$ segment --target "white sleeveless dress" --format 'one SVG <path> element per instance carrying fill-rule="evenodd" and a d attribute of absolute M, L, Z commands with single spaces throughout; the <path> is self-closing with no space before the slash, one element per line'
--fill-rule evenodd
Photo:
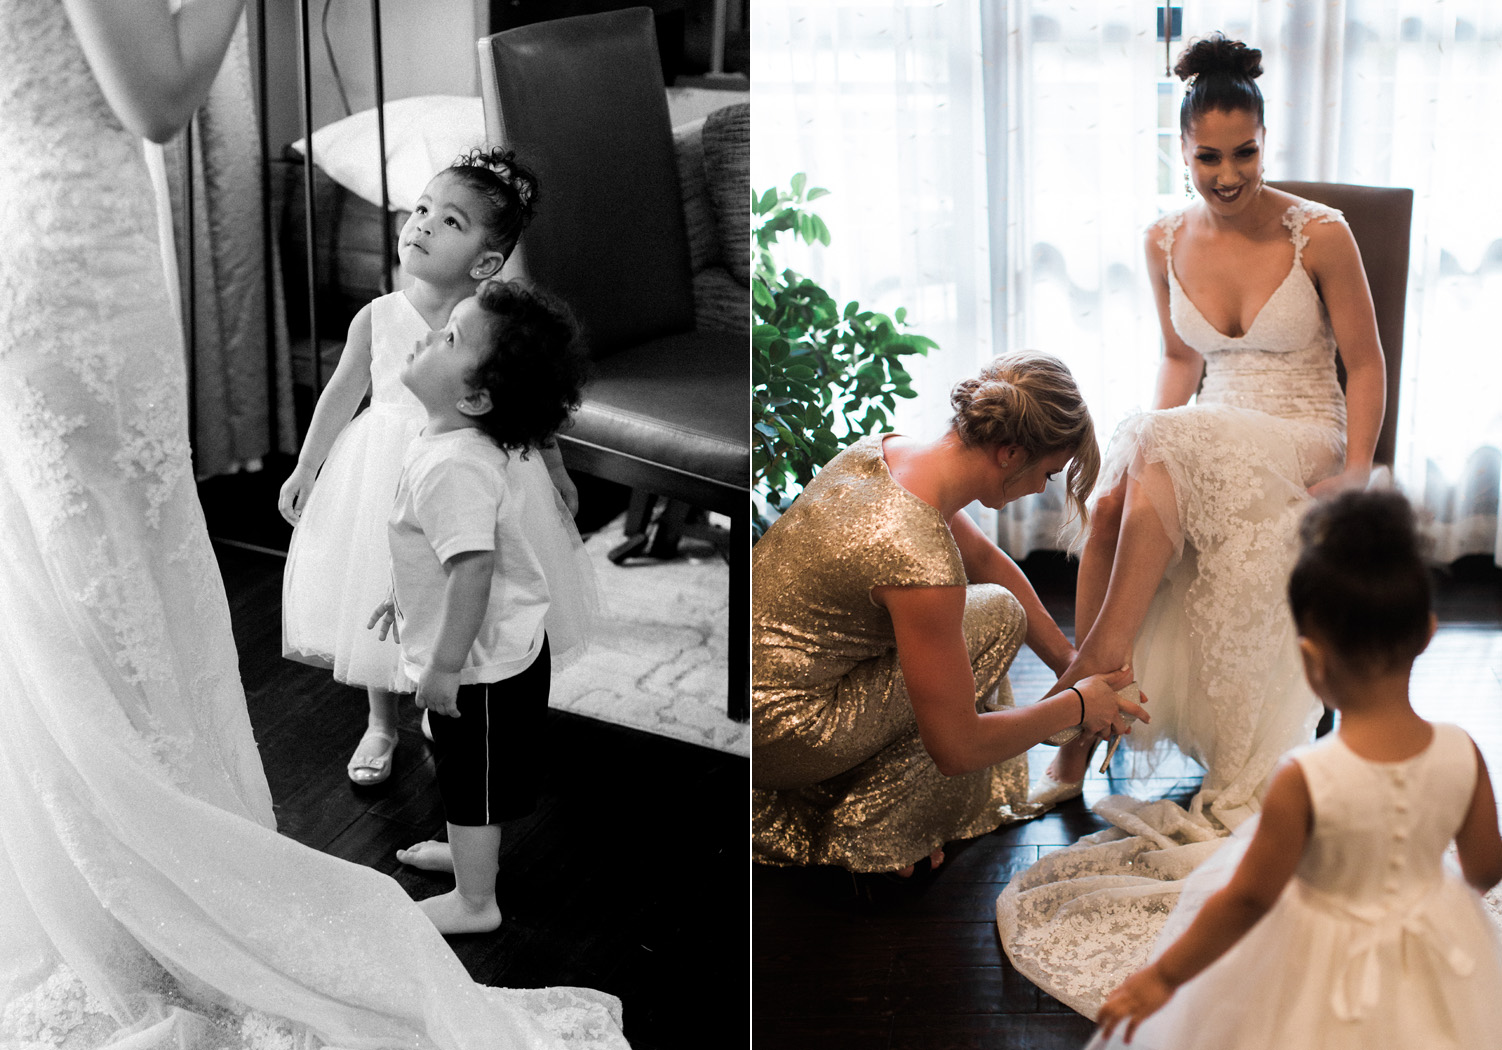
<path fill-rule="evenodd" d="M 1310 739 L 1321 708 L 1304 680 L 1284 587 L 1296 554 L 1297 525 L 1311 501 L 1306 488 L 1339 470 L 1344 460 L 1345 403 L 1336 378 L 1335 347 L 1328 316 L 1302 261 L 1308 222 L 1343 222 L 1338 211 L 1303 201 L 1282 216 L 1294 250 L 1290 271 L 1243 336 L 1229 338 L 1212 327 L 1185 294 L 1174 271 L 1172 249 L 1184 213 L 1167 216 L 1156 225 L 1168 262 L 1171 319 L 1178 334 L 1206 360 L 1206 377 L 1195 404 L 1129 416 L 1118 428 L 1102 465 L 1102 491 L 1128 473 L 1144 485 L 1177 552 L 1135 642 L 1133 663 L 1152 718 L 1123 740 L 1132 776 L 1150 776 L 1158 760 L 1176 748 L 1206 767 L 1203 785 L 1187 811 L 1168 801 L 1146 803 L 1119 795 L 1102 800 L 1095 810 L 1117 826 L 1046 857 L 1007 886 L 995 909 L 1004 945 L 1016 968 L 1057 998 L 1090 1017 L 1119 980 L 1139 966 L 1174 902 L 1182 879 L 1260 806 L 1258 800 L 1281 755 Z"/>
<path fill-rule="evenodd" d="M 399 691 L 411 689 L 400 670 L 399 645 L 389 636 L 384 640 L 366 627 L 372 611 L 387 597 L 392 582 L 386 530 L 406 449 L 427 420 L 424 408 L 399 377 L 415 343 L 430 332 L 428 324 L 402 290 L 376 298 L 371 305 L 371 402 L 338 434 L 321 469 L 292 538 L 284 573 L 282 616 L 284 656 L 332 669 L 335 679 L 349 685 Z"/>
<path fill-rule="evenodd" d="M 1390 763 L 1362 760 L 1334 734 L 1294 755 L 1309 785 L 1314 825 L 1298 869 L 1271 911 L 1222 957 L 1179 990 L 1160 1011 L 1142 1023 L 1129 1046 L 1135 1050 L 1287 1050 L 1298 1046 L 1329 1050 L 1476 1050 L 1497 1045 L 1502 1026 L 1502 935 L 1486 913 L 1479 896 L 1442 857 L 1470 808 L 1478 770 L 1470 738 L 1457 726 L 1437 723 L 1430 747 L 1411 759 Z M 1187 928 L 1208 897 L 1228 881 L 1245 851 L 1255 822 L 1249 822 L 1216 857 L 1193 874 L 1154 951 L 1154 958 Z M 1097 1037 L 1090 1050 L 1124 1047 L 1121 1030 L 1108 1042 Z"/>
<path fill-rule="evenodd" d="M 501 990 L 477 986 L 431 924 L 391 878 L 308 849 L 276 833 L 271 801 L 246 712 L 223 588 L 197 503 L 188 453 L 183 352 L 163 275 L 153 195 L 139 140 L 120 126 L 102 97 L 58 0 L 0 0 L 0 213 L 7 235 L 0 261 L 0 665 L 0 1046 L 172 1048 L 444 1047 L 623 1047 L 616 1000 L 581 989 Z"/>

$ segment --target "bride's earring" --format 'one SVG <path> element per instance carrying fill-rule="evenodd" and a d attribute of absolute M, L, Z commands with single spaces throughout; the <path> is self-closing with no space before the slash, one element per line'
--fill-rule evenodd
<path fill-rule="evenodd" d="M 1195 193 L 1187 166 L 1183 171 L 1183 179 L 1185 192 L 1186 196 L 1193 197 Z"/>

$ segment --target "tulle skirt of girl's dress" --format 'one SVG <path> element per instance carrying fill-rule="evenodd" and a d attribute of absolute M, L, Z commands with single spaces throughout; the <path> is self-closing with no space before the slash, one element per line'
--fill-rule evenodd
<path fill-rule="evenodd" d="M 583 654 L 594 629 L 600 606 L 596 573 L 576 526 L 538 451 L 524 456 L 512 455 L 508 464 L 508 479 L 514 490 L 524 497 L 520 500 L 523 531 L 537 556 L 549 589 L 549 607 L 545 621 L 554 673 L 574 662 Z"/>
<path fill-rule="evenodd" d="M 1124 1025 L 1107 1041 L 1097 1033 L 1085 1050 L 1482 1050 L 1502 1043 L 1502 934 L 1484 911 L 1479 896 L 1450 868 L 1439 885 L 1419 889 L 1410 903 L 1374 922 L 1351 905 L 1293 879 L 1271 911 L 1215 963 L 1179 989 L 1163 1008 L 1140 1025 L 1129 1044 L 1123 1042 Z M 1229 881 L 1251 838 L 1249 825 L 1188 879 L 1178 904 L 1152 952 L 1154 959 L 1186 929 L 1207 898 Z"/>
<path fill-rule="evenodd" d="M 388 596 L 392 580 L 387 527 L 407 447 L 426 422 L 422 409 L 374 403 L 346 426 L 331 448 L 293 534 L 284 575 L 282 613 L 284 656 L 333 670 L 336 680 L 350 685 L 408 692 L 411 687 L 399 670 L 399 647 L 390 635 L 383 641 L 366 626 L 374 609 Z"/>

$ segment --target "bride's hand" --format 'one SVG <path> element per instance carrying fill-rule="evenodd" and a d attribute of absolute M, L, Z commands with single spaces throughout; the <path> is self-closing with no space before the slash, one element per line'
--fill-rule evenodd
<path fill-rule="evenodd" d="M 1140 702 L 1134 702 L 1119 696 L 1117 692 L 1133 682 L 1133 671 L 1129 667 L 1103 675 L 1091 675 L 1076 683 L 1084 699 L 1085 714 L 1083 733 L 1104 736 L 1114 732 L 1121 736 L 1131 731 L 1126 717 L 1150 722 L 1150 718 Z"/>
<path fill-rule="evenodd" d="M 1317 499 L 1329 499 L 1349 490 L 1361 490 L 1366 488 L 1371 474 L 1371 468 L 1352 467 L 1319 482 L 1309 488 L 1308 492 Z"/>

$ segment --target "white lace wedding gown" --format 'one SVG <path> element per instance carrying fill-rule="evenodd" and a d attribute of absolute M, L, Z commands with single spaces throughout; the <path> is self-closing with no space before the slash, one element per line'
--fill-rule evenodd
<path fill-rule="evenodd" d="M 1205 767 L 1204 784 L 1187 811 L 1168 801 L 1146 803 L 1119 795 L 1104 799 L 1095 810 L 1116 826 L 1048 856 L 1011 882 L 996 903 L 997 921 L 1006 951 L 1019 971 L 1066 1004 L 1092 1018 L 1108 991 L 1143 963 L 1178 894 L 1179 881 L 1221 844 L 1230 830 L 1256 812 L 1266 782 L 1282 753 L 1310 739 L 1320 708 L 1304 679 L 1284 590 L 1310 485 L 1340 469 L 1344 459 L 1345 403 L 1336 378 L 1334 341 L 1328 316 L 1302 261 L 1306 223 L 1343 221 L 1337 211 L 1306 201 L 1284 213 L 1294 255 L 1288 275 L 1242 337 L 1228 337 L 1211 326 L 1186 296 L 1173 269 L 1173 240 L 1184 213 L 1167 216 L 1157 226 L 1168 263 L 1171 319 L 1177 333 L 1206 359 L 1206 377 L 1195 404 L 1130 416 L 1115 434 L 1102 469 L 1102 491 L 1127 472 L 1144 486 L 1177 550 L 1134 645 L 1134 666 L 1153 719 L 1124 738 L 1134 776 L 1146 776 L 1175 747 Z"/>
<path fill-rule="evenodd" d="M 153 196 L 139 140 L 120 127 L 96 86 L 59 0 L 0 0 L 0 217 L 6 236 L 0 259 L 0 751 L 0 1047 L 367 1048 L 623 1047 L 616 1000 L 580 989 L 498 990 L 476 985 L 429 922 L 390 878 L 298 845 L 275 832 L 269 792 L 250 731 L 221 583 L 196 500 L 186 438 L 183 351 L 162 273 Z"/>

